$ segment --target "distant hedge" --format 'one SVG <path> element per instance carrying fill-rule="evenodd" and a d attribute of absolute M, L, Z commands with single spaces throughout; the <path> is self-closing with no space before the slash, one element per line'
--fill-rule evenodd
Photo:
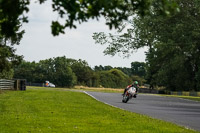
<path fill-rule="evenodd" d="M 112 69 L 108 71 L 103 71 L 99 72 L 100 78 L 100 85 L 107 88 L 109 87 L 114 88 L 124 88 L 129 84 L 131 83 L 131 79 L 125 74 L 120 70 L 116 69 Z"/>

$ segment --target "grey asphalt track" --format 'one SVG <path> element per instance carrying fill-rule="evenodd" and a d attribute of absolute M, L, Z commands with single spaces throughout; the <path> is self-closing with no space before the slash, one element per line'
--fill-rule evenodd
<path fill-rule="evenodd" d="M 177 98 L 152 95 L 139 94 L 137 98 L 132 99 L 127 102 L 129 103 L 122 103 L 122 98 L 121 94 L 117 93 L 112 93 L 92 92 L 85 92 L 88 94 L 92 96 L 98 100 L 107 104 L 123 109 L 133 112 L 143 114 L 159 119 L 175 123 L 182 126 L 192 129 L 200 131 L 200 102 L 196 102 L 194 101 Z"/>

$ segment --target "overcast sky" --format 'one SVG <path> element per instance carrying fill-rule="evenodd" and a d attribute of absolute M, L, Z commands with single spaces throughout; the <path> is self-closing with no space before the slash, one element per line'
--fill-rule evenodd
<path fill-rule="evenodd" d="M 26 61 L 37 61 L 47 59 L 60 56 L 66 56 L 66 58 L 79 59 L 85 60 L 88 62 L 89 66 L 93 67 L 96 65 L 102 65 L 104 66 L 109 65 L 115 67 L 131 67 L 131 62 L 136 61 L 145 62 L 145 56 L 144 49 L 140 49 L 129 58 L 124 58 L 117 55 L 113 57 L 112 56 L 104 55 L 103 51 L 106 47 L 99 44 L 95 44 L 95 42 L 92 37 L 94 32 L 106 32 L 106 33 L 110 32 L 109 28 L 105 24 L 103 19 L 99 20 L 101 21 L 92 20 L 86 23 L 81 23 L 83 24 L 77 26 L 77 29 L 66 29 L 64 35 L 62 34 L 57 37 L 53 37 L 51 33 L 51 29 L 50 25 L 52 20 L 59 20 L 57 14 L 52 12 L 51 3 L 50 5 L 49 1 L 44 4 L 40 5 L 37 3 L 31 3 L 30 10 L 28 14 L 29 19 L 29 23 L 23 25 L 23 29 L 25 29 L 25 33 L 20 45 L 16 47 L 17 49 L 17 54 L 22 55 Z M 110 31 L 113 32 L 115 31 Z"/>

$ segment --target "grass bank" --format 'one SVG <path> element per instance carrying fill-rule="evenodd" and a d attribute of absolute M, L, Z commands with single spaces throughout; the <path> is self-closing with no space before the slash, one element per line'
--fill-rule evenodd
<path fill-rule="evenodd" d="M 29 132 L 34 133 L 42 132 L 46 133 L 53 132 L 60 132 L 58 133 L 67 132 L 85 132 L 89 133 L 100 132 L 109 132 L 122 133 L 120 132 L 135 133 L 141 132 L 150 133 L 161 133 L 192 133 L 196 132 L 174 124 L 159 120 L 153 119 L 149 117 L 143 115 L 137 114 L 111 107 L 95 100 L 92 98 L 81 92 L 70 91 L 59 89 L 47 89 L 41 88 L 39 89 L 27 89 L 27 91 L 7 91 L 1 94 L 0 95 L 0 129 L 1 133 L 25 133 Z"/>

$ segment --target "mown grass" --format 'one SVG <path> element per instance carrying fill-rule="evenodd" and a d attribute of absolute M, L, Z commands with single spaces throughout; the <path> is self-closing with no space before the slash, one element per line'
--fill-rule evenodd
<path fill-rule="evenodd" d="M 100 88 L 90 87 L 80 86 L 76 86 L 73 88 L 57 88 L 59 87 L 53 88 L 43 87 L 39 87 L 27 86 L 28 89 L 48 89 L 52 90 L 50 89 L 65 91 L 89 91 L 102 92 L 106 92 L 110 93 L 108 92 L 113 93 L 123 93 L 124 89 L 114 88 Z"/>
<path fill-rule="evenodd" d="M 176 132 L 183 133 L 192 133 L 197 131 L 190 130 L 183 127 L 178 126 L 174 124 L 151 118 L 143 115 L 137 114 L 122 110 L 109 106 L 97 101 L 85 94 L 81 92 L 68 91 L 59 89 L 29 89 L 25 91 L 7 91 L 1 94 L 0 95 L 0 133 L 36 133 L 40 132 L 49 133 L 54 132 L 59 133 L 84 132 L 89 133 L 106 132 L 110 133 L 111 132 L 118 133 L 125 132 L 136 133 L 140 132 L 153 133 L 172 133 Z"/>

